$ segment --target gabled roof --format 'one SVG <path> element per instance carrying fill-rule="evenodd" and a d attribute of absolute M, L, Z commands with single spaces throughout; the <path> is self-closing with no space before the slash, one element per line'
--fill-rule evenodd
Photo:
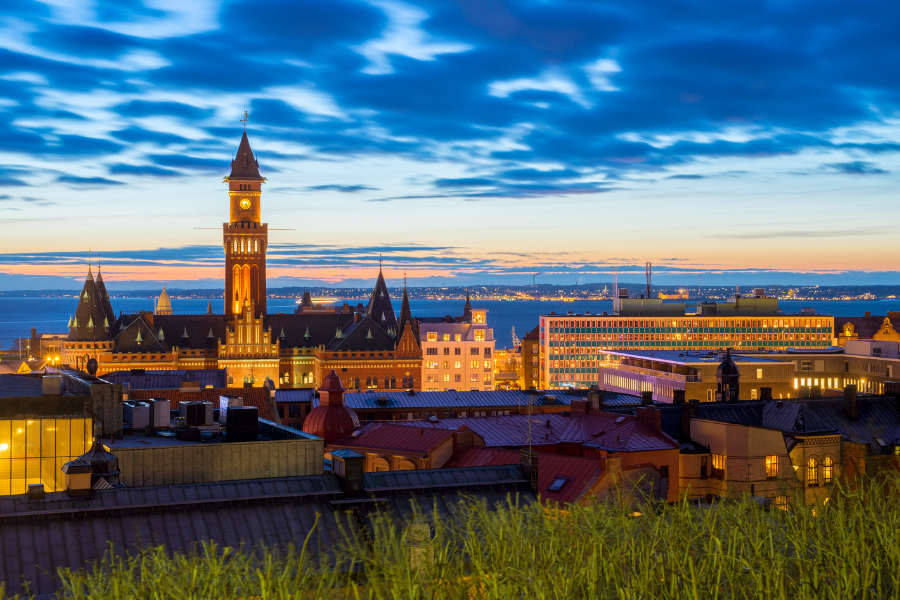
<path fill-rule="evenodd" d="M 259 166 L 250 146 L 246 130 L 244 130 L 238 150 L 237 154 L 231 164 L 232 169 L 229 178 L 242 179 L 252 179 L 261 180 L 262 178 L 259 172 Z"/>
<path fill-rule="evenodd" d="M 227 384 L 227 369 L 166 370 L 153 370 L 135 369 L 136 372 L 129 370 L 115 371 L 104 374 L 100 379 L 115 384 L 129 384 L 131 390 L 154 389 L 180 389 L 183 382 L 199 382 L 201 387 L 211 386 L 215 388 L 224 388 Z"/>
<path fill-rule="evenodd" d="M 285 337 L 279 338 L 281 348 L 311 348 L 321 346 L 328 346 L 334 340 L 336 331 L 340 329 L 345 332 L 353 322 L 353 314 L 343 313 L 277 313 L 266 316 L 266 324 L 272 328 L 273 336 L 280 336 L 283 329 Z"/>
<path fill-rule="evenodd" d="M 122 353 L 164 353 L 170 350 L 165 340 L 158 339 L 158 332 L 153 330 L 143 315 L 128 315 L 120 318 L 114 329 L 114 351 Z"/>
<path fill-rule="evenodd" d="M 342 330 L 341 337 L 336 337 L 327 346 L 329 350 L 338 351 L 350 351 L 393 350 L 396 343 L 395 339 L 376 322 L 367 316 L 363 316 L 355 323 L 348 324 L 347 328 Z"/>
<path fill-rule="evenodd" d="M 807 434 L 837 433 L 836 429 L 826 423 L 803 403 L 797 402 L 777 402 L 771 401 L 764 403 L 762 411 L 762 426 L 788 432 Z"/>
<path fill-rule="evenodd" d="M 519 465 L 503 465 L 497 466 L 456 469 L 452 468 L 405 471 L 371 472 L 364 474 L 363 484 L 366 491 L 371 492 L 394 490 L 418 490 L 423 493 L 436 488 L 452 488 L 482 486 L 491 486 L 503 484 L 525 483 L 527 479 Z"/>
<path fill-rule="evenodd" d="M 539 340 L 539 336 L 540 332 L 539 333 L 540 326 L 535 326 L 522 340 Z"/>
<path fill-rule="evenodd" d="M 848 323 L 852 324 L 858 339 L 873 339 L 874 334 L 878 332 L 884 324 L 884 320 L 887 318 L 895 330 L 900 330 L 900 313 L 894 312 L 889 312 L 887 316 L 881 315 L 874 315 L 859 317 L 834 317 L 834 332 L 836 336 L 843 334 L 844 326 Z"/>
<path fill-rule="evenodd" d="M 416 392 L 412 396 L 406 391 L 387 392 L 389 391 L 350 393 L 344 395 L 345 404 L 355 410 L 376 409 L 420 409 L 425 408 L 448 409 L 486 408 L 495 407 L 500 408 L 527 407 L 533 397 L 536 406 L 544 406 L 544 396 L 538 394 L 533 396 L 527 392 L 518 390 L 466 391 L 461 390 L 442 392 Z M 295 401 L 309 401 L 310 394 L 305 390 L 276 390 L 276 398 L 278 402 Z M 568 406 L 571 402 L 571 397 L 558 394 L 555 398 L 555 405 Z M 318 399 L 312 399 L 313 407 L 318 406 Z"/>
<path fill-rule="evenodd" d="M 379 269 L 378 277 L 367 307 L 367 315 L 382 327 L 386 331 L 390 330 L 394 331 L 398 331 L 397 320 L 390 300 L 390 296 L 381 269 Z"/>
<path fill-rule="evenodd" d="M 806 415 L 813 415 L 823 423 L 857 440 L 862 440 L 869 444 L 873 452 L 880 453 L 882 449 L 877 439 L 881 440 L 886 444 L 897 443 L 900 439 L 900 410 L 895 400 L 888 397 L 875 397 L 857 396 L 857 420 L 851 420 L 845 411 L 843 398 L 828 398 L 803 400 Z"/>

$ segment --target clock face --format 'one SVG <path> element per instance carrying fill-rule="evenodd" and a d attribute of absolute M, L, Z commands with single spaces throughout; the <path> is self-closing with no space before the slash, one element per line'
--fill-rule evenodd
<path fill-rule="evenodd" d="M 249 209 L 251 205 L 251 201 L 247 198 L 244 198 L 240 200 L 240 205 L 241 209 L 245 210 Z"/>

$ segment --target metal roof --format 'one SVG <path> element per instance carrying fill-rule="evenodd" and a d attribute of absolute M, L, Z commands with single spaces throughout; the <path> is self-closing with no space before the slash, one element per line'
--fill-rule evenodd
<path fill-rule="evenodd" d="M 572 443 L 619 451 L 636 451 L 678 448 L 677 442 L 664 433 L 654 433 L 630 415 L 619 422 L 620 414 L 603 412 L 592 414 L 566 414 L 558 413 L 470 418 L 396 422 L 396 426 L 407 427 L 428 427 L 454 430 L 462 426 L 466 426 L 484 439 L 485 447 L 499 447 L 548 446 L 563 443 Z"/>
<path fill-rule="evenodd" d="M 37 376 L 20 375 L 12 374 L 2 374 L 0 377 L 0 397 L 4 398 L 27 397 L 35 397 L 42 396 L 42 378 Z"/>
<path fill-rule="evenodd" d="M 182 382 L 199 382 L 201 387 L 211 386 L 215 388 L 223 388 L 227 386 L 227 374 L 226 369 L 198 369 L 196 370 L 134 370 L 126 370 L 110 372 L 100 377 L 105 381 L 116 384 L 129 384 L 132 390 L 180 389 Z"/>
<path fill-rule="evenodd" d="M 405 391 L 345 393 L 344 398 L 345 405 L 355 410 L 378 409 L 409 409 L 488 408 L 528 406 L 534 397 L 535 406 L 556 405 L 570 406 L 572 397 L 562 392 L 538 392 L 532 396 L 528 391 L 512 390 L 484 391 L 458 391 L 442 392 L 416 392 L 412 395 Z M 318 399 L 313 397 L 312 389 L 276 390 L 276 402 L 312 402 L 312 408 L 318 406 Z M 547 400 L 551 395 L 554 399 L 552 403 Z"/>
<path fill-rule="evenodd" d="M 717 352 L 709 351 L 663 350 L 605 350 L 601 352 L 615 355 L 675 364 L 718 364 L 724 360 L 724 355 L 720 356 Z M 732 359 L 736 362 L 751 363 L 769 363 L 784 362 L 752 354 L 744 355 L 731 354 Z"/>
<path fill-rule="evenodd" d="M 528 481 L 521 468 L 517 464 L 466 468 L 452 468 L 406 471 L 373 472 L 364 474 L 364 489 L 371 492 L 446 487 L 464 487 L 488 485 L 520 483 Z"/>
<path fill-rule="evenodd" d="M 347 435 L 328 443 L 329 447 L 344 447 L 359 450 L 372 450 L 394 452 L 406 454 L 418 454 L 423 456 L 445 442 L 449 438 L 453 436 L 453 430 L 439 429 L 413 428 L 385 423 L 377 423 L 359 430 L 359 435 Z"/>

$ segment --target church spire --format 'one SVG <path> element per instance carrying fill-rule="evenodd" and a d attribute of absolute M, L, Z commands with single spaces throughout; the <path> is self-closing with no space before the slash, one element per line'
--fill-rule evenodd
<path fill-rule="evenodd" d="M 469 289 L 467 287 L 466 292 L 466 302 L 464 308 L 464 313 L 463 317 L 466 322 L 471 322 L 472 318 L 472 308 L 471 304 L 470 299 Z"/>
<path fill-rule="evenodd" d="M 404 287 L 402 299 L 401 311 L 398 328 L 398 336 L 402 335 L 405 325 L 411 322 L 412 318 L 410 309 L 406 275 L 404 273 Z"/>
<path fill-rule="evenodd" d="M 378 278 L 369 301 L 367 309 L 367 315 L 382 327 L 386 331 L 392 328 L 396 330 L 397 326 L 397 320 L 391 303 L 390 296 L 383 275 L 382 270 L 380 265 Z"/>

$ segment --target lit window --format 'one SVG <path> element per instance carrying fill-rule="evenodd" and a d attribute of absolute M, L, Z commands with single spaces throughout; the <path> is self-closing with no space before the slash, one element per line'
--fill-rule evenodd
<path fill-rule="evenodd" d="M 437 333 L 435 332 L 428 332 L 427 335 L 427 341 L 432 342 L 438 341 L 437 340 Z"/>
<path fill-rule="evenodd" d="M 450 365 L 450 362 L 448 361 L 443 361 L 443 367 L 444 369 L 448 369 Z"/>
<path fill-rule="evenodd" d="M 823 471 L 824 483 L 828 484 L 832 483 L 833 479 L 834 467 L 834 463 L 833 458 L 829 456 L 823 460 Z"/>
<path fill-rule="evenodd" d="M 768 479 L 777 478 L 778 472 L 778 457 L 773 455 L 774 456 L 766 456 L 766 475 Z"/>
<path fill-rule="evenodd" d="M 809 458 L 807 462 L 807 486 L 818 486 L 818 464 L 816 458 Z"/>
<path fill-rule="evenodd" d="M 485 337 L 485 331 L 480 329 L 476 329 L 474 332 L 474 340 L 477 341 L 484 341 Z"/>
<path fill-rule="evenodd" d="M 555 492 L 560 491 L 567 481 L 567 478 L 563 477 L 558 477 L 560 478 L 556 478 L 548 488 L 548 491 L 552 491 Z"/>
<path fill-rule="evenodd" d="M 443 379 L 445 382 L 449 382 L 450 380 L 450 375 L 448 374 L 444 374 Z"/>
<path fill-rule="evenodd" d="M 470 368 L 475 369 L 477 369 L 479 366 L 479 361 L 475 360 L 470 362 Z"/>
<path fill-rule="evenodd" d="M 479 378 L 478 374 L 471 374 L 470 379 L 471 380 L 469 381 L 476 382 L 480 379 Z"/>
<path fill-rule="evenodd" d="M 763 372 L 762 368 L 758 368 L 757 371 L 757 379 L 762 379 L 763 377 Z"/>
<path fill-rule="evenodd" d="M 725 464 L 725 459 L 724 455 L 718 454 L 711 454 L 712 466 L 712 477 L 724 478 Z"/>
<path fill-rule="evenodd" d="M 788 503 L 787 500 L 787 496 L 782 495 L 780 496 L 776 496 L 775 503 L 776 507 L 782 510 L 787 510 Z"/>
<path fill-rule="evenodd" d="M 455 361 L 454 368 L 458 369 L 461 368 L 461 361 L 457 361 L 459 360 Z"/>
<path fill-rule="evenodd" d="M 462 341 L 462 335 L 458 333 L 454 335 L 454 341 Z"/>
<path fill-rule="evenodd" d="M 491 361 L 484 361 L 484 368 L 486 369 L 490 369 L 491 367 Z"/>

